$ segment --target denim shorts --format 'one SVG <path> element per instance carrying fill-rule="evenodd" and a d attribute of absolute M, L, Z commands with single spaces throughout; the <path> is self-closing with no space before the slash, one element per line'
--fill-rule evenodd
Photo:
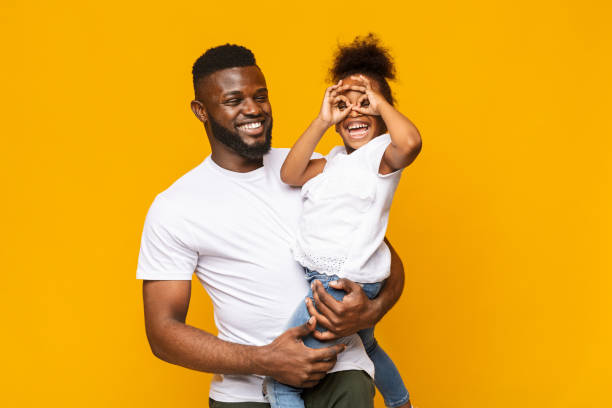
<path fill-rule="evenodd" d="M 312 284 L 314 280 L 320 281 L 323 285 L 327 292 L 331 294 L 336 300 L 342 300 L 346 292 L 340 290 L 336 290 L 328 285 L 332 282 L 340 279 L 339 275 L 329 275 L 312 270 L 304 267 L 304 270 L 307 281 Z M 375 282 L 373 283 L 358 283 L 362 288 L 364 292 L 369 299 L 372 299 L 376 297 L 382 288 L 383 282 Z"/>

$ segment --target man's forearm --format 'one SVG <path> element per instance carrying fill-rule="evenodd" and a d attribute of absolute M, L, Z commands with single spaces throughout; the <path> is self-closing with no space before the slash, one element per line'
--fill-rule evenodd
<path fill-rule="evenodd" d="M 337 354 L 345 348 L 342 344 L 316 350 L 306 347 L 299 339 L 313 332 L 317 323 L 314 318 L 305 324 L 286 331 L 269 344 L 262 346 L 242 345 L 222 340 L 211 334 L 191 326 L 185 323 L 190 299 L 191 281 L 143 281 L 143 296 L 146 332 L 153 353 L 163 361 L 200 371 L 222 374 L 256 374 L 270 376 L 283 383 L 302 388 L 310 387 L 316 384 L 335 364 Z"/>
<path fill-rule="evenodd" d="M 384 286 L 378 295 L 373 301 L 375 302 L 375 313 L 373 317 L 374 321 L 373 322 L 375 325 L 388 312 L 399 299 L 403 291 L 404 283 L 404 270 L 402 262 L 398 255 L 385 237 L 385 242 L 389 248 L 391 255 L 391 260 L 390 275 L 385 282 Z"/>
<path fill-rule="evenodd" d="M 153 353 L 162 360 L 196 370 L 222 374 L 244 374 L 263 373 L 259 367 L 257 358 L 261 353 L 258 347 L 240 345 L 224 341 L 209 333 L 191 326 L 185 323 L 189 305 L 191 289 L 191 281 L 143 281 L 143 300 L 144 304 L 146 333 Z"/>
<path fill-rule="evenodd" d="M 308 388 L 316 385 L 334 365 L 338 354 L 346 347 L 341 344 L 315 350 L 307 348 L 299 339 L 313 331 L 316 324 L 313 320 L 304 325 L 289 329 L 271 343 L 264 346 L 252 346 L 233 343 L 222 340 L 211 334 L 178 321 L 170 321 L 162 323 L 154 335 L 147 329 L 149 340 L 153 353 L 159 358 L 167 362 L 200 371 L 221 374 L 233 374 L 244 375 L 255 374 L 273 377 L 283 383 L 302 388 Z"/>
<path fill-rule="evenodd" d="M 154 329 L 147 329 L 147 335 L 154 355 L 167 362 L 203 372 L 223 374 L 251 374 L 268 375 L 265 368 L 265 351 L 262 347 L 243 345 L 222 340 L 207 332 L 173 319 L 169 319 Z"/>

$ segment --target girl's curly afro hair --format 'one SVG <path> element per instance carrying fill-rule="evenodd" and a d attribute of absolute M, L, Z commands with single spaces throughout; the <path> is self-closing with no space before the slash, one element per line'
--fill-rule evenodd
<path fill-rule="evenodd" d="M 333 82 L 340 80 L 355 74 L 364 74 L 376 80 L 380 86 L 382 94 L 389 103 L 394 104 L 394 99 L 387 80 L 395 80 L 395 68 L 393 60 L 387 48 L 381 45 L 380 40 L 372 33 L 367 34 L 369 35 L 356 37 L 353 42 L 347 45 L 340 45 L 334 56 L 334 61 L 330 71 L 330 76 Z"/>

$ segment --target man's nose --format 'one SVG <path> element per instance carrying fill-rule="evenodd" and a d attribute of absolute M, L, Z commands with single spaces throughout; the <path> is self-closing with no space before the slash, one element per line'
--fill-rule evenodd
<path fill-rule="evenodd" d="M 249 98 L 248 98 L 244 100 L 243 113 L 246 115 L 256 115 L 261 114 L 262 110 L 258 103 L 256 103 L 253 99 Z"/>

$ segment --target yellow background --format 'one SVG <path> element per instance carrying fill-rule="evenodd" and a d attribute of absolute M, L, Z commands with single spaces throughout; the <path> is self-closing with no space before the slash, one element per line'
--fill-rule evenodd
<path fill-rule="evenodd" d="M 206 407 L 210 376 L 164 363 L 151 355 L 144 333 L 140 283 L 135 278 L 140 232 L 152 198 L 210 153 L 202 127 L 190 111 L 192 62 L 208 47 L 232 41 L 252 48 L 267 78 L 275 117 L 274 146 L 289 146 L 317 112 L 334 45 L 370 31 L 378 33 L 395 55 L 400 79 L 393 85 L 401 109 L 420 127 L 425 145 L 419 159 L 405 172 L 394 203 L 388 235 L 405 262 L 407 277 L 403 298 L 377 329 L 377 336 L 399 366 L 417 405 L 422 408 L 612 407 L 611 223 L 612 83 L 611 8 L 608 1 L 378 1 L 269 3 L 263 2 L 27 1 L 3 0 L 0 6 L 2 151 L 1 305 L 2 311 L 0 405 L 7 407 Z M 210 303 L 200 286 L 194 286 L 189 322 L 214 333 Z M 340 141 L 331 131 L 320 150 L 325 151 Z"/>

